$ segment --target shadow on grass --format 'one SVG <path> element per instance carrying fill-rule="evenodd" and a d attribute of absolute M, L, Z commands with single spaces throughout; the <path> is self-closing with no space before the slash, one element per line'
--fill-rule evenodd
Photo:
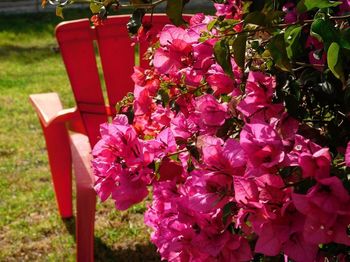
<path fill-rule="evenodd" d="M 66 228 L 70 235 L 72 235 L 74 237 L 74 241 L 76 240 L 75 233 L 75 217 L 70 217 L 72 218 L 68 218 L 62 219 L 62 220 Z"/>
<path fill-rule="evenodd" d="M 156 249 L 151 243 L 144 245 L 137 244 L 131 248 L 124 248 L 112 249 L 105 244 L 100 238 L 95 238 L 95 246 L 94 251 L 95 257 L 95 261 L 99 261 L 104 262 L 108 261 L 129 262 L 131 261 L 136 262 L 156 262 L 161 261 L 159 256 L 156 251 Z"/>
<path fill-rule="evenodd" d="M 105 244 L 100 238 L 96 237 L 94 239 L 94 251 L 95 261 L 107 262 L 109 261 L 128 262 L 132 261 L 133 262 L 157 262 L 161 261 L 160 257 L 156 250 L 155 246 L 150 243 L 145 245 L 137 244 L 135 246 L 126 248 L 121 248 L 113 249 Z M 76 241 L 75 232 L 75 217 L 70 218 L 62 220 L 67 230 L 74 238 Z"/>
<path fill-rule="evenodd" d="M 43 46 L 22 46 L 15 43 L 14 44 L 8 45 L 2 45 L 0 48 L 0 59 L 6 59 L 10 58 L 17 61 L 15 62 L 18 63 L 25 64 L 32 63 L 36 63 L 41 60 L 56 54 L 60 52 L 56 44 L 47 45 Z"/>

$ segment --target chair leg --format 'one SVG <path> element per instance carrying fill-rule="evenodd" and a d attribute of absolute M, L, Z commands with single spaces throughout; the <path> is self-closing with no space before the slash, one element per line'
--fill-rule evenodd
<path fill-rule="evenodd" d="M 91 168 L 91 149 L 88 138 L 87 136 L 80 134 L 73 134 L 70 136 L 71 140 L 71 149 L 76 185 L 76 192 L 77 208 L 76 231 L 77 253 L 77 262 L 89 262 L 94 260 L 94 226 L 96 202 L 96 194 L 93 188 L 94 181 Z"/>
<path fill-rule="evenodd" d="M 72 207 L 72 161 L 68 133 L 64 124 L 55 124 L 48 127 L 43 126 L 43 130 L 45 137 L 48 154 L 49 161 L 54 188 L 55 192 L 56 200 L 58 206 L 59 212 L 62 218 L 68 218 L 73 216 Z"/>
<path fill-rule="evenodd" d="M 77 254 L 77 262 L 90 262 L 94 261 L 94 230 L 95 214 L 96 198 L 96 194 L 93 189 L 89 190 L 85 188 L 86 189 L 77 189 L 77 209 L 76 232 Z"/>

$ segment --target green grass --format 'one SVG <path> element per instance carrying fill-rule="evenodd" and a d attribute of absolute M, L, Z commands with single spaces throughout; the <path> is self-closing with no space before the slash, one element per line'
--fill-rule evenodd
<path fill-rule="evenodd" d="M 53 13 L 41 13 L 37 14 L 0 16 L 0 190 L 1 194 L 0 207 L 0 261 L 74 261 L 75 257 L 74 226 L 74 221 L 62 221 L 58 214 L 51 182 L 44 140 L 38 120 L 28 101 L 28 96 L 33 93 L 58 92 L 66 108 L 74 105 L 72 94 L 66 73 L 59 54 L 54 52 L 55 42 L 53 35 L 54 26 L 62 20 L 55 17 Z M 95 251 L 97 261 L 148 261 L 157 260 L 154 247 L 149 243 L 147 230 L 143 224 L 142 212 L 145 208 L 143 204 L 124 212 L 114 211 L 113 202 L 105 203 L 98 203 L 96 212 Z M 88 11 L 74 10 L 65 12 L 66 20 L 71 19 L 89 16 Z"/>

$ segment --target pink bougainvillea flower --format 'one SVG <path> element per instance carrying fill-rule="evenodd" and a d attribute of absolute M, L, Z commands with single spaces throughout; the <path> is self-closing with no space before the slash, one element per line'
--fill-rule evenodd
<path fill-rule="evenodd" d="M 236 176 L 235 175 L 234 180 L 235 199 L 237 203 L 246 204 L 249 202 L 258 202 L 259 200 L 259 195 L 258 188 L 256 184 L 253 179 L 251 179 L 243 177 Z"/>
<path fill-rule="evenodd" d="M 232 181 L 232 177 L 226 176 L 228 175 L 213 172 L 199 171 L 192 171 L 189 177 L 186 181 L 183 188 L 186 192 L 186 197 L 183 202 L 188 208 L 197 212 L 204 213 L 212 212 L 218 208 L 220 208 L 231 199 L 233 194 L 232 189 L 233 184 Z"/>
<path fill-rule="evenodd" d="M 157 49 L 156 53 L 155 53 L 153 62 L 155 67 L 159 73 L 166 74 L 176 74 L 180 70 L 190 65 L 192 62 L 191 54 L 193 50 L 191 45 L 180 39 L 175 39 L 168 50 L 164 49 Z"/>
<path fill-rule="evenodd" d="M 313 142 L 309 139 L 307 139 L 304 137 L 300 135 L 296 134 L 294 137 L 294 145 L 292 149 L 286 156 L 285 162 L 287 165 L 294 166 L 298 166 L 299 164 L 299 159 L 300 155 L 304 153 L 313 155 L 313 154 L 322 149 L 322 147 Z"/>
<path fill-rule="evenodd" d="M 193 59 L 194 63 L 193 64 L 193 68 L 200 70 L 202 75 L 204 75 L 208 70 L 210 66 L 214 64 L 215 61 L 213 52 L 214 48 L 213 47 L 216 41 L 217 40 L 211 39 L 204 42 L 197 44 L 193 46 Z"/>
<path fill-rule="evenodd" d="M 276 83 L 274 78 L 266 75 L 260 72 L 250 71 L 247 81 L 245 92 L 246 95 L 244 99 L 238 104 L 237 108 L 245 117 L 250 117 L 258 111 L 269 107 L 272 101 L 273 91 L 274 93 Z"/>
<path fill-rule="evenodd" d="M 251 261 L 253 257 L 251 249 L 247 240 L 244 238 L 237 235 L 231 235 L 229 239 L 222 249 L 217 261 L 228 261 L 232 262 L 237 261 L 241 262 L 246 261 Z"/>
<path fill-rule="evenodd" d="M 250 164 L 255 167 L 260 167 L 269 168 L 279 164 L 284 160 L 285 152 L 284 154 L 282 141 L 280 137 L 276 131 L 269 125 L 256 123 L 257 124 L 246 124 L 242 130 L 240 136 L 240 143 L 242 147 L 246 154 Z"/>
<path fill-rule="evenodd" d="M 350 142 L 348 142 L 345 155 L 345 160 L 346 166 L 350 167 Z"/>
<path fill-rule="evenodd" d="M 349 205 L 350 197 L 339 178 L 333 176 L 331 177 L 320 180 L 315 186 L 310 189 L 307 195 L 293 194 L 293 201 L 298 211 L 305 215 L 306 219 L 304 229 L 304 236 L 305 240 L 313 244 L 324 243 L 328 243 L 332 241 L 340 241 L 350 244 L 350 238 L 346 236 L 347 225 L 342 224 L 342 227 L 337 227 L 338 222 L 344 215 L 348 218 L 350 213 L 347 207 Z"/>
<path fill-rule="evenodd" d="M 209 170 L 221 172 L 230 175 L 243 175 L 246 163 L 245 156 L 244 152 L 240 146 L 239 142 L 233 139 L 228 139 L 225 143 L 219 138 L 206 135 L 197 137 L 197 146 L 200 147 L 203 155 L 203 162 Z"/>
<path fill-rule="evenodd" d="M 188 29 L 188 34 L 193 37 L 198 39 L 200 37 L 201 33 L 206 31 L 209 23 L 214 20 L 214 17 L 213 16 L 205 15 L 202 13 L 198 13 L 194 15 L 193 15 L 190 20 L 190 26 Z"/>
<path fill-rule="evenodd" d="M 160 38 L 159 38 L 161 46 L 166 46 L 171 45 L 174 40 L 179 39 L 177 40 L 182 40 L 187 43 L 191 44 L 196 42 L 197 38 L 190 36 L 186 30 L 180 27 L 177 27 L 173 25 L 166 25 L 162 30 L 160 33 Z"/>
<path fill-rule="evenodd" d="M 350 12 L 350 0 L 342 0 L 342 4 L 339 7 L 339 13 L 340 15 Z"/>
<path fill-rule="evenodd" d="M 164 127 L 169 127 L 170 125 L 171 120 L 174 116 L 174 112 L 168 107 L 163 107 L 162 105 L 158 104 L 157 104 L 152 113 L 150 118 L 151 118 L 152 121 L 158 123 L 160 129 Z"/>
<path fill-rule="evenodd" d="M 254 103 L 263 103 L 261 104 L 271 103 L 273 95 L 276 85 L 276 81 L 274 77 L 270 76 L 258 71 L 250 71 L 248 76 L 246 89 L 245 91 L 247 95 L 251 98 L 253 104 Z"/>
<path fill-rule="evenodd" d="M 153 61 L 153 65 L 160 73 L 165 74 L 169 74 L 173 75 L 177 74 L 179 70 L 191 65 L 193 61 L 192 56 L 193 49 L 192 44 L 196 41 L 198 37 L 194 37 L 188 34 L 187 30 L 171 25 L 166 25 L 160 34 L 160 43 L 161 47 L 156 50 Z"/>
<path fill-rule="evenodd" d="M 94 158 L 92 162 L 95 178 L 96 176 L 95 189 L 103 202 L 111 195 L 115 199 L 117 209 L 125 209 L 136 203 L 142 201 L 148 191 L 146 187 L 150 181 L 148 176 L 152 171 L 146 167 L 153 161 L 153 156 L 144 145 L 144 142 L 138 139 L 136 131 L 128 123 L 128 118 L 124 115 L 117 115 L 110 124 L 105 124 L 101 125 L 101 134 L 102 138 L 95 146 L 92 152 Z M 132 196 L 132 190 L 140 190 L 138 197 Z"/>
<path fill-rule="evenodd" d="M 152 107 L 150 106 L 154 103 L 153 102 L 148 89 L 137 85 L 135 85 L 134 92 L 134 98 L 135 96 L 134 105 L 134 111 L 135 115 L 141 115 L 150 114 L 151 112 Z"/>
<path fill-rule="evenodd" d="M 275 256 L 279 254 L 282 248 L 282 244 L 288 240 L 290 233 L 290 227 L 287 221 L 282 220 L 278 220 L 271 223 L 266 223 L 262 224 L 262 225 L 258 240 L 255 247 L 255 252 L 264 254 L 268 256 Z"/>
<path fill-rule="evenodd" d="M 210 95 L 211 94 L 208 94 L 201 96 L 196 99 L 196 106 L 195 111 L 198 117 L 198 121 L 200 126 L 205 127 L 219 127 L 223 125 L 225 121 L 228 116 L 227 109 L 227 105 L 223 103 L 219 103 L 214 96 Z"/>
<path fill-rule="evenodd" d="M 223 69 L 217 64 L 213 64 L 208 72 L 208 77 L 205 79 L 214 91 L 214 96 L 218 96 L 222 94 L 228 94 L 232 92 L 236 86 L 234 80 L 224 73 Z M 234 94 L 238 96 L 238 93 Z"/>
<path fill-rule="evenodd" d="M 222 3 L 215 3 L 214 5 L 216 9 L 216 15 L 219 16 L 224 16 L 229 19 L 232 18 L 237 20 L 241 20 L 243 12 L 242 7 L 242 1 L 240 0 L 229 0 L 225 2 L 221 4 Z M 234 27 L 236 31 L 241 31 L 242 29 L 242 24 L 239 24 Z"/>
<path fill-rule="evenodd" d="M 316 244 L 312 244 L 305 241 L 303 235 L 300 233 L 293 233 L 289 238 L 284 245 L 284 246 L 283 250 L 288 257 L 296 261 L 297 262 L 314 262 L 318 251 L 318 245 Z"/>
<path fill-rule="evenodd" d="M 155 140 L 151 140 L 146 142 L 152 149 L 151 149 L 155 154 L 157 158 L 161 158 L 165 157 L 168 153 L 172 153 L 176 151 L 177 150 L 177 146 L 174 135 L 170 129 L 171 128 L 167 128 L 158 134 Z"/>
<path fill-rule="evenodd" d="M 313 177 L 317 179 L 321 179 L 329 177 L 331 161 L 331 156 L 330 156 L 328 148 L 322 148 L 311 155 L 310 153 L 302 153 L 300 154 L 298 163 L 301 168 L 303 177 Z"/>
<path fill-rule="evenodd" d="M 182 112 L 180 112 L 171 120 L 170 127 L 173 133 L 176 138 L 180 138 L 184 140 L 186 140 L 192 136 L 192 135 L 198 131 L 198 128 L 196 124 L 190 119 L 186 119 L 186 118 Z"/>
<path fill-rule="evenodd" d="M 181 179 L 180 175 L 182 174 L 183 170 L 183 166 L 179 163 L 168 158 L 164 158 L 161 162 L 160 164 L 159 171 L 160 176 L 159 181 L 171 180 L 175 179 L 179 180 Z"/>
<path fill-rule="evenodd" d="M 293 23 L 297 21 L 297 16 L 298 16 L 296 8 L 294 3 L 288 2 L 283 6 L 282 11 L 286 13 L 284 19 L 285 22 L 288 23 Z"/>
<path fill-rule="evenodd" d="M 299 126 L 299 121 L 294 118 L 287 113 L 288 112 L 283 112 L 280 116 L 270 120 L 270 124 L 274 123 L 276 128 L 281 136 L 283 140 L 293 140 L 298 130 Z"/>
<path fill-rule="evenodd" d="M 327 57 L 326 53 L 323 48 L 324 48 L 323 43 L 322 43 L 315 38 L 316 37 L 309 36 L 306 42 L 305 47 L 309 49 L 309 62 L 314 65 L 316 65 L 316 69 L 322 69 L 322 66 L 325 65 Z"/>
<path fill-rule="evenodd" d="M 147 185 L 148 183 L 144 180 L 134 176 L 134 174 L 130 174 L 123 172 L 119 177 L 118 182 L 117 180 L 118 185 L 112 193 L 112 197 L 115 201 L 116 208 L 119 210 L 126 210 L 131 206 L 142 201 L 143 199 L 147 197 L 148 193 Z"/>
<path fill-rule="evenodd" d="M 118 175 L 122 172 L 121 168 L 119 164 L 111 165 L 110 162 L 106 162 L 98 161 L 100 160 L 96 157 L 92 163 L 94 172 L 94 174 L 96 177 L 94 188 L 97 194 L 100 198 L 102 202 L 108 199 L 113 191 L 117 189 L 116 184 L 116 180 L 118 179 Z"/>

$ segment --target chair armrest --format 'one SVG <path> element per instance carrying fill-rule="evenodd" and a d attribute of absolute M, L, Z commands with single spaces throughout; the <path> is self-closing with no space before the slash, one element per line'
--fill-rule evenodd
<path fill-rule="evenodd" d="M 60 99 L 57 93 L 45 93 L 41 94 L 36 94 L 30 95 L 29 99 L 33 106 L 40 120 L 44 127 L 47 127 L 55 123 L 62 123 L 70 121 L 75 121 L 80 119 L 80 115 L 76 108 L 63 109 Z"/>
<path fill-rule="evenodd" d="M 91 147 L 87 136 L 79 133 L 70 133 L 70 141 L 74 172 L 75 174 L 77 190 L 93 190 L 94 183 L 95 181 L 91 166 L 92 166 L 91 161 L 92 160 Z"/>

